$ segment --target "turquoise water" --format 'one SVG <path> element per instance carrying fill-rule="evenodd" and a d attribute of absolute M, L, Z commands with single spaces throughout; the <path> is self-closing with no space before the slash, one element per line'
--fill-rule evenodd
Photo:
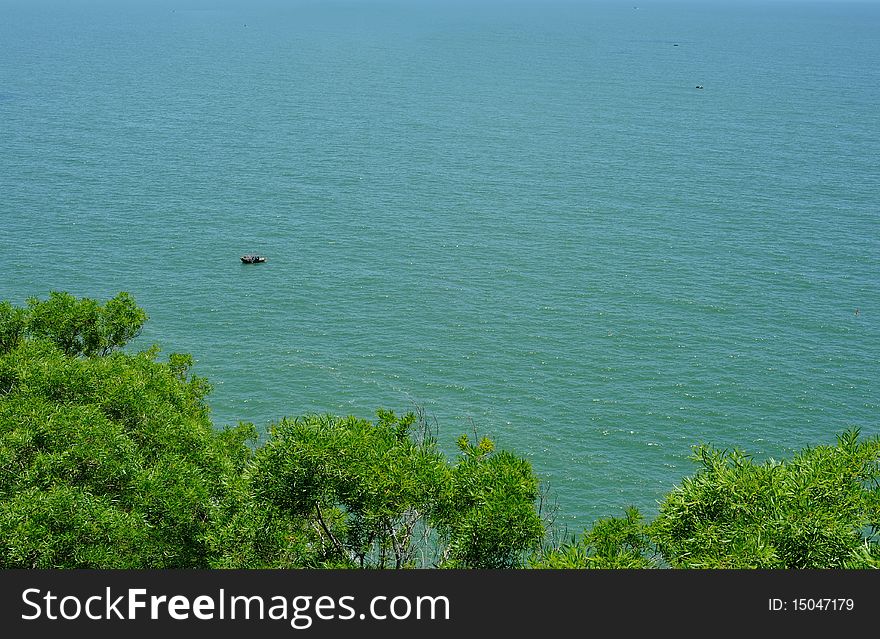
<path fill-rule="evenodd" d="M 56 289 L 101 299 L 127 289 L 152 316 L 137 344 L 194 353 L 197 372 L 213 381 L 212 410 L 217 425 L 250 421 L 262 428 L 284 415 L 327 412 L 371 417 L 380 406 L 403 412 L 419 405 L 435 420 L 447 451 L 459 433 L 475 431 L 528 458 L 558 501 L 562 521 L 575 529 L 634 504 L 651 516 L 665 492 L 693 470 L 689 447 L 704 442 L 779 458 L 857 426 L 867 435 L 880 431 L 880 5 L 835 3 L 569 3 L 219 2 L 183 0 L 175 3 L 0 2 L 0 298 L 19 303 Z M 268 255 L 266 264 L 245 266 L 237 258 L 248 251 Z"/>

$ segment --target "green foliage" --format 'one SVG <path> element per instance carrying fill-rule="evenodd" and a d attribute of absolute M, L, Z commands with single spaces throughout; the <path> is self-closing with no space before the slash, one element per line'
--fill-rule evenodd
<path fill-rule="evenodd" d="M 18 345 L 23 338 L 25 333 L 27 313 L 25 309 L 14 307 L 9 301 L 0 302 L 0 354 L 7 353 Z"/>
<path fill-rule="evenodd" d="M 414 525 L 431 500 L 432 477 L 440 463 L 440 456 L 429 439 L 418 442 L 409 436 L 415 418 L 411 414 L 399 419 L 391 412 L 381 412 L 376 424 L 352 417 L 310 416 L 291 420 L 285 419 L 271 428 L 269 440 L 257 452 L 252 473 L 255 498 L 270 505 L 294 519 L 308 522 L 317 535 L 315 560 L 347 563 L 353 566 L 402 567 L 413 560 L 411 540 Z"/>
<path fill-rule="evenodd" d="M 461 454 L 456 464 L 447 471 L 432 518 L 445 548 L 440 563 L 442 567 L 459 568 L 508 568 L 523 564 L 523 552 L 536 550 L 546 532 L 536 507 L 539 491 L 539 483 L 529 463 L 506 451 L 494 453 L 494 443 L 484 438 L 473 446 L 465 435 L 457 440 Z"/>
<path fill-rule="evenodd" d="M 545 533 L 535 509 L 537 482 L 528 463 L 507 453 L 492 455 L 494 445 L 487 439 L 467 450 L 459 462 L 451 466 L 413 413 L 400 417 L 389 411 L 379 411 L 376 423 L 351 417 L 314 416 L 282 421 L 272 428 L 269 440 L 257 452 L 251 478 L 256 500 L 293 521 L 306 521 L 312 534 L 313 564 L 397 568 L 429 565 L 438 543 L 443 544 L 442 565 L 484 567 L 516 564 L 523 550 L 535 544 Z M 288 526 L 289 539 L 298 534 Z"/>
<path fill-rule="evenodd" d="M 133 568 L 193 567 L 210 565 L 209 537 L 228 495 L 223 486 L 242 468 L 249 453 L 243 442 L 247 429 L 219 432 L 210 423 L 205 397 L 209 385 L 188 373 L 178 357 L 176 367 L 156 361 L 157 349 L 132 355 L 117 351 L 141 324 L 142 312 L 131 311 L 132 298 L 122 294 L 104 305 L 59 294 L 46 303 L 31 301 L 27 309 L 11 312 L 7 306 L 0 313 L 27 328 L 0 353 L 0 568 L 71 568 L 84 567 Z M 74 335 L 64 335 L 58 326 L 66 326 Z"/>
<path fill-rule="evenodd" d="M 211 422 L 206 398 L 212 387 L 192 372 L 193 357 L 175 353 L 161 363 L 157 346 L 136 354 L 124 351 L 125 344 L 139 333 L 147 316 L 125 292 L 104 303 L 53 291 L 47 300 L 30 299 L 24 309 L 0 302 L 0 568 L 286 568 L 290 567 L 597 568 L 880 568 L 880 438 L 861 440 L 858 431 L 843 432 L 835 445 L 804 449 L 790 461 L 757 463 L 743 453 L 703 446 L 693 449 L 698 470 L 667 495 L 656 519 L 648 524 L 634 507 L 624 517 L 603 519 L 566 543 L 541 547 L 548 530 L 540 512 L 539 482 L 528 462 L 483 439 L 458 438 L 458 456 L 447 460 L 422 417 L 379 411 L 376 420 L 315 415 L 279 421 L 261 447 L 253 424 L 217 430 Z"/>
<path fill-rule="evenodd" d="M 570 541 L 555 548 L 546 549 L 532 558 L 530 567 L 542 569 L 636 569 L 657 568 L 658 564 L 653 557 L 654 549 L 646 530 L 646 524 L 642 515 L 634 506 L 626 510 L 624 518 L 605 518 L 599 520 L 579 538 L 573 537 Z"/>
<path fill-rule="evenodd" d="M 46 339 L 53 342 L 68 356 L 83 355 L 87 357 L 106 354 L 123 346 L 140 333 L 147 316 L 128 293 L 122 292 L 102 305 L 90 298 L 79 299 L 68 293 L 53 291 L 47 300 L 29 299 L 23 333 L 34 339 Z"/>
<path fill-rule="evenodd" d="M 158 348 L 131 355 L 120 350 L 141 328 L 147 316 L 125 292 L 103 304 L 56 291 L 45 302 L 31 298 L 26 309 L 0 304 L 0 564 L 4 567 L 404 567 L 428 565 L 439 556 L 438 543 L 447 543 L 443 565 L 486 567 L 514 565 L 525 550 L 544 534 L 535 510 L 537 482 L 528 463 L 504 452 L 496 454 L 488 438 L 471 447 L 465 437 L 460 461 L 451 465 L 438 449 L 423 420 L 379 410 L 377 422 L 348 417 L 314 416 L 283 420 L 272 428 L 268 441 L 254 450 L 257 432 L 248 424 L 220 431 L 212 426 L 205 398 L 211 385 L 190 373 L 192 356 L 172 353 L 165 364 L 157 361 Z"/>
<path fill-rule="evenodd" d="M 0 543 L 0 564 L 4 568 L 86 568 L 129 569 L 145 567 L 142 549 L 150 547 L 149 531 L 137 512 L 119 508 L 111 497 L 93 494 L 77 487 L 58 482 L 47 488 L 27 487 L 3 498 L 0 502 L 0 527 L 3 537 Z"/>
<path fill-rule="evenodd" d="M 860 440 L 858 431 L 850 431 L 840 435 L 836 446 L 822 446 L 805 449 L 788 462 L 769 461 L 758 465 L 740 451 L 724 451 L 704 446 L 695 448 L 694 457 L 701 469 L 670 493 L 661 505 L 659 515 L 650 527 L 650 534 L 670 566 L 684 568 L 851 568 L 877 566 L 880 514 L 880 439 Z"/>

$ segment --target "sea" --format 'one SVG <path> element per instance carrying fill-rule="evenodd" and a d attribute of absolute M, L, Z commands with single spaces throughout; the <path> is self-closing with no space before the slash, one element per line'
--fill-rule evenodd
<path fill-rule="evenodd" d="M 574 533 L 634 505 L 650 520 L 665 495 L 699 468 L 690 457 L 697 444 L 743 450 L 757 461 L 789 458 L 805 447 L 832 444 L 844 430 L 880 435 L 880 2 L 788 1 L 341 0 L 0 0 L 0 298 L 18 305 L 56 290 L 103 300 L 127 290 L 151 317 L 130 350 L 158 344 L 162 353 L 191 352 L 196 373 L 214 385 L 208 399 L 217 428 L 250 421 L 263 433 L 282 417 L 321 413 L 373 418 L 377 409 L 423 412 L 451 459 L 458 435 L 485 437 L 531 462 L 558 523 Z M 267 256 L 266 263 L 246 265 L 238 259 L 249 252 Z"/>

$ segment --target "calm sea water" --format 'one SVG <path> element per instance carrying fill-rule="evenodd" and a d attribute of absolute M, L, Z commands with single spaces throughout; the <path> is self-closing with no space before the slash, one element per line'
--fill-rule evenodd
<path fill-rule="evenodd" d="M 436 422 L 446 451 L 460 433 L 475 431 L 528 458 L 559 502 L 563 522 L 575 529 L 634 504 L 653 516 L 659 498 L 695 468 L 688 459 L 692 444 L 709 443 L 779 458 L 810 444 L 831 443 L 844 428 L 880 433 L 880 5 L 869 3 L 623 3 L 260 2 L 38 2 L 0 2 L 0 298 L 19 303 L 56 289 L 101 299 L 129 290 L 152 317 L 137 345 L 194 353 L 197 372 L 214 382 L 211 404 L 217 426 L 249 420 L 262 428 L 281 417 L 320 411 L 369 417 L 381 406 L 403 412 L 421 405 Z M 264 253 L 268 263 L 244 267 L 237 258 L 246 251 Z"/>

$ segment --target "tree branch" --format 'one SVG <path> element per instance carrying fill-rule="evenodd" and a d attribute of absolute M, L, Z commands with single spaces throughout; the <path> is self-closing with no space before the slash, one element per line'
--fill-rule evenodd
<path fill-rule="evenodd" d="M 330 530 L 324 521 L 319 504 L 316 500 L 315 504 L 315 508 L 319 524 L 329 538 L 333 543 L 339 553 L 343 555 L 347 554 L 343 546 Z"/>

